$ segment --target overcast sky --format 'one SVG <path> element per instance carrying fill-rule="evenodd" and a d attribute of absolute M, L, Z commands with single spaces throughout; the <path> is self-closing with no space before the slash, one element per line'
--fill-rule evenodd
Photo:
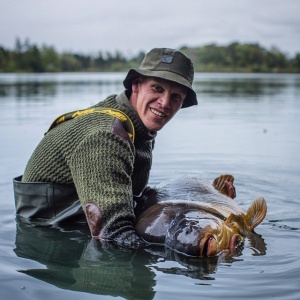
<path fill-rule="evenodd" d="M 112 52 L 119 50 L 126 55 L 134 55 L 141 51 L 147 51 L 155 47 L 163 47 L 178 48 L 182 46 L 196 47 L 212 43 L 219 45 L 227 45 L 232 41 L 258 43 L 268 49 L 272 46 L 276 46 L 286 54 L 293 55 L 300 50 L 300 0 L 133 0 L 6 0 L 0 0 L 0 45 L 13 50 L 17 36 L 23 41 L 28 38 L 30 42 L 39 46 L 43 45 L 54 46 L 58 52 L 67 51 L 89 54 L 95 54 L 99 51 L 108 51 Z"/>

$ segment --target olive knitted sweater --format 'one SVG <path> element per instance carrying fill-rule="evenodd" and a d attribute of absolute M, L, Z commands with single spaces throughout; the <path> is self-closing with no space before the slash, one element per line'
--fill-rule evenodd
<path fill-rule="evenodd" d="M 133 231 L 135 218 L 133 208 L 133 197 L 141 194 L 147 185 L 152 161 L 152 152 L 156 133 L 148 131 L 129 102 L 125 92 L 118 95 L 113 95 L 92 107 L 102 107 L 113 108 L 123 111 L 133 122 L 136 134 L 134 143 L 118 134 L 113 130 L 116 119 L 112 116 L 99 113 L 91 113 L 62 123 L 48 132 L 41 141 L 33 153 L 26 167 L 22 181 L 27 182 L 54 182 L 64 184 L 74 184 L 83 207 L 90 202 L 94 203 L 100 208 L 105 224 L 104 232 L 106 237 L 113 238 L 125 230 Z"/>

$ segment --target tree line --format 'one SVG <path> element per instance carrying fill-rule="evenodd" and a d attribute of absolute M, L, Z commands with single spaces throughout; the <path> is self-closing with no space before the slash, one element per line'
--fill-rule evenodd
<path fill-rule="evenodd" d="M 131 68 L 137 68 L 146 53 L 141 52 L 130 58 L 124 56 L 119 50 L 114 53 L 99 51 L 97 55 L 89 55 L 74 53 L 60 53 L 56 51 L 54 47 L 44 45 L 40 47 L 35 44 L 31 44 L 27 39 L 23 43 L 20 39 L 16 39 L 15 48 L 10 49 L 0 46 L 0 72 L 78 72 L 82 71 L 87 72 L 108 72 L 125 71 Z M 199 47 L 182 47 L 179 49 L 191 58 L 196 72 L 285 72 L 300 73 L 300 52 L 296 53 L 293 57 L 289 57 L 285 54 L 275 47 L 267 49 L 256 43 L 243 43 L 235 42 L 225 46 L 220 46 L 216 44 L 211 44 Z"/>

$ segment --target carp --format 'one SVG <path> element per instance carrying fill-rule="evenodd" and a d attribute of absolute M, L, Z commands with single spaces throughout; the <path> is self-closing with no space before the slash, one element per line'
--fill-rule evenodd
<path fill-rule="evenodd" d="M 228 252 L 233 254 L 238 246 L 243 243 L 244 239 L 254 233 L 254 229 L 262 222 L 266 215 L 267 211 L 266 200 L 262 197 L 255 199 L 244 214 L 241 208 L 233 199 L 228 196 L 228 182 L 233 186 L 234 176 L 225 174 L 217 178 L 211 183 L 205 179 L 195 176 L 179 177 L 168 181 L 157 186 L 155 190 L 145 196 L 146 202 L 154 203 L 150 207 L 146 207 L 137 217 L 135 228 L 137 232 L 147 243 L 163 245 L 185 255 L 198 257 L 207 256 L 213 256 L 217 255 L 221 252 Z"/>

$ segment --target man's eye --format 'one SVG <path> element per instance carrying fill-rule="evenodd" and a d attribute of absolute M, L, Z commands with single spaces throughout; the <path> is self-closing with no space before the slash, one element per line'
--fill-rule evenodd
<path fill-rule="evenodd" d="M 163 92 L 163 88 L 162 87 L 158 85 L 154 85 L 154 89 L 158 92 L 161 92 L 159 93 Z"/>
<path fill-rule="evenodd" d="M 183 99 L 181 95 L 179 94 L 174 94 L 173 97 L 174 100 L 177 101 L 182 101 Z"/>

